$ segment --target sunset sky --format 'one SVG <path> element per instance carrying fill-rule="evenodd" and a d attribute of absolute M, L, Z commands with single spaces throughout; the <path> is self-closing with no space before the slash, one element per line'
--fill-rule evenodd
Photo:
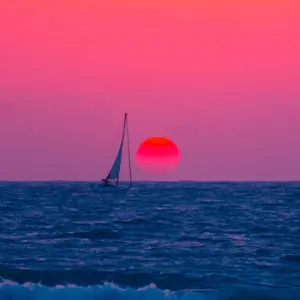
<path fill-rule="evenodd" d="M 105 0 L 9 0 L 0 3 L 0 180 L 96 180 L 106 175 L 115 157 L 120 140 L 124 113 L 128 111 L 133 164 L 133 180 L 300 180 L 300 0 Z M 135 160 L 135 152 L 141 142 L 151 136 L 166 136 L 177 144 L 181 153 L 181 161 L 175 172 L 160 177 L 140 170 Z M 126 180 L 127 170 L 123 168 L 121 174 Z"/>

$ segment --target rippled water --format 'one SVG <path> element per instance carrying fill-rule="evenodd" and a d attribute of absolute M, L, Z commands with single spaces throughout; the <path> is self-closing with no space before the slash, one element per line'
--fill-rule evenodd
<path fill-rule="evenodd" d="M 50 183 L 9 183 L 1 182 L 0 187 L 0 277 L 2 281 L 0 288 L 0 299 L 192 299 L 300 299 L 300 198 L 300 183 L 195 183 L 191 182 L 167 183 L 136 183 L 131 190 L 111 192 L 95 183 L 56 182 Z"/>

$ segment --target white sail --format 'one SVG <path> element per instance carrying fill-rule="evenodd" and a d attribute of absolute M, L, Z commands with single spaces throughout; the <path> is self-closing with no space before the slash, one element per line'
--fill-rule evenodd
<path fill-rule="evenodd" d="M 111 181 L 117 181 L 118 183 L 120 170 L 122 157 L 124 138 L 125 130 L 127 114 L 125 114 L 124 124 L 123 129 L 122 138 L 118 153 L 113 165 L 107 177 L 106 176 L 106 180 Z"/>
<path fill-rule="evenodd" d="M 123 131 L 123 135 L 121 143 L 117 156 L 111 169 L 106 179 L 109 180 L 118 180 L 119 178 L 120 169 L 121 165 L 122 155 L 123 145 L 124 137 L 124 133 Z"/>

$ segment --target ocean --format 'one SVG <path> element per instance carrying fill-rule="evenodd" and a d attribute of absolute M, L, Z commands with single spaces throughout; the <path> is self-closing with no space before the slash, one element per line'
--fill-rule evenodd
<path fill-rule="evenodd" d="M 294 182 L 279 183 L 275 182 L 173 182 L 164 183 L 144 182 L 134 183 L 132 189 L 113 192 L 95 182 L 0 182 L 0 300 L 80 300 L 120 300 L 157 300 L 161 299 L 204 300 L 224 299 L 222 300 L 300 299 L 300 183 Z"/>

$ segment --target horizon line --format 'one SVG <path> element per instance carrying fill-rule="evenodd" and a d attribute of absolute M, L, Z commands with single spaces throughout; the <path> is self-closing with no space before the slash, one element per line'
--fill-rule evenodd
<path fill-rule="evenodd" d="M 180 183 L 184 182 L 205 183 L 249 183 L 253 182 L 260 183 L 277 183 L 275 182 L 282 183 L 287 183 L 293 182 L 300 183 L 300 179 L 286 180 L 257 180 L 251 179 L 253 180 L 134 180 L 131 182 L 136 183 Z M 84 183 L 101 183 L 101 181 L 99 180 L 72 180 L 64 179 L 42 180 L 10 180 L 0 179 L 0 183 L 6 182 L 11 183 L 17 183 L 15 182 L 24 183 L 36 183 L 57 182 L 63 182 Z M 128 183 L 131 181 L 126 181 L 124 180 L 118 182 L 122 183 Z"/>

